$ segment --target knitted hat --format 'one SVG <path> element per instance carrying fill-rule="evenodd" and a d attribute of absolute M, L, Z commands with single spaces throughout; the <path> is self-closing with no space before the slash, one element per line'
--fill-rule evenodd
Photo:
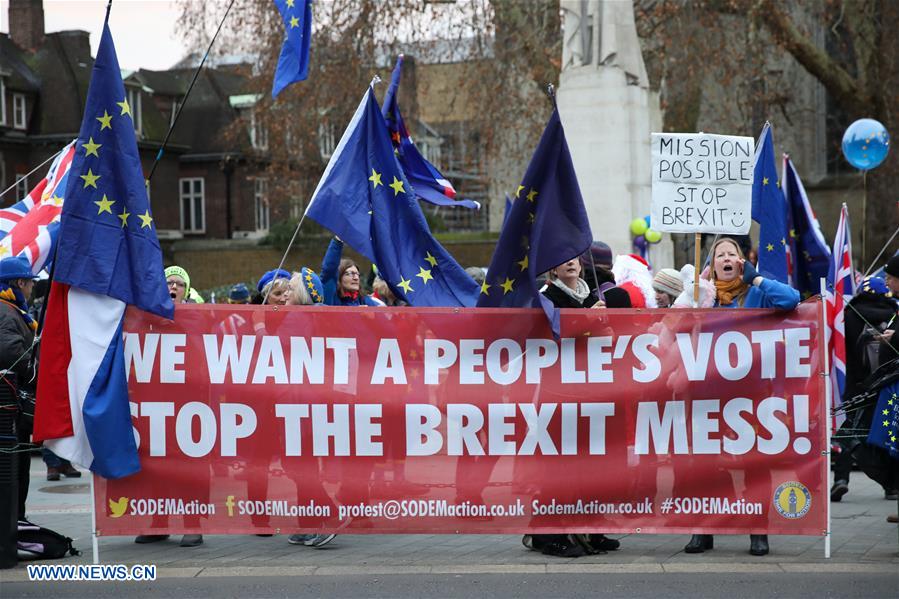
<path fill-rule="evenodd" d="M 884 269 L 886 273 L 890 275 L 895 277 L 899 277 L 899 255 L 894 255 L 888 262 Z"/>
<path fill-rule="evenodd" d="M 869 276 L 863 280 L 860 286 L 860 290 L 863 292 L 890 297 L 891 293 L 884 280 L 878 277 Z"/>
<path fill-rule="evenodd" d="M 174 265 L 164 269 L 164 275 L 166 279 L 170 276 L 174 275 L 179 277 L 185 282 L 185 292 L 184 297 L 188 297 L 191 287 L 190 278 L 186 270 L 179 266 Z"/>
<path fill-rule="evenodd" d="M 675 298 L 679 296 L 683 290 L 683 283 L 679 272 L 670 268 L 663 268 L 654 276 L 652 286 L 655 291 L 665 293 Z"/>
<path fill-rule="evenodd" d="M 267 272 L 261 277 L 257 285 L 257 291 L 261 293 L 266 286 L 277 278 L 281 278 L 290 280 L 291 274 L 285 270 L 281 269 L 275 269 Z"/>
<path fill-rule="evenodd" d="M 601 241 L 594 241 L 588 250 L 581 255 L 580 260 L 582 265 L 585 269 L 595 265 L 610 268 L 613 262 L 613 256 L 611 248 L 605 243 Z M 592 255 L 592 264 L 591 262 Z"/>
<path fill-rule="evenodd" d="M 324 294 L 322 282 L 317 274 L 306 266 L 301 269 L 301 276 L 302 282 L 314 304 L 322 304 L 324 300 Z"/>
<path fill-rule="evenodd" d="M 16 256 L 14 257 L 8 257 L 0 260 L 0 281 L 6 281 L 18 279 L 33 279 L 38 278 L 33 274 L 30 261 L 24 256 Z"/>
<path fill-rule="evenodd" d="M 229 301 L 232 303 L 244 303 L 248 302 L 250 298 L 250 294 L 248 289 L 244 283 L 238 283 L 233 285 L 229 293 Z"/>

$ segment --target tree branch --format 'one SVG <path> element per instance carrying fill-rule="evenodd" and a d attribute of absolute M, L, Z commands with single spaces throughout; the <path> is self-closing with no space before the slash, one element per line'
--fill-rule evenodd
<path fill-rule="evenodd" d="M 759 14 L 766 26 L 775 38 L 806 70 L 820 81 L 841 107 L 851 114 L 861 114 L 871 105 L 872 99 L 853 77 L 822 50 L 813 44 L 795 25 L 777 1 L 761 0 Z"/>

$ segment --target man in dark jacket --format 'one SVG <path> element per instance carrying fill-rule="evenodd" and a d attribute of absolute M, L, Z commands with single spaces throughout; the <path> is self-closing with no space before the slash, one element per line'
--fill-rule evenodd
<path fill-rule="evenodd" d="M 0 260 L 0 371 L 6 371 L 14 377 L 9 378 L 17 389 L 33 389 L 34 377 L 31 371 L 31 354 L 35 337 L 36 323 L 28 311 L 27 299 L 31 294 L 35 278 L 32 272 L 30 263 L 25 257 L 9 257 Z M 25 518 L 25 504 L 28 492 L 30 461 L 27 453 L 18 453 L 18 519 Z M 21 414 L 17 424 L 18 443 L 22 444 L 30 442 L 31 430 L 31 420 Z"/>
<path fill-rule="evenodd" d="M 897 305 L 886 282 L 881 278 L 867 277 L 861 284 L 856 295 L 847 305 L 844 311 L 846 356 L 846 377 L 843 398 L 844 402 L 864 391 L 861 384 L 882 362 L 888 361 L 889 357 L 884 355 L 883 348 L 890 349 L 883 334 L 896 321 Z M 831 501 L 839 501 L 847 492 L 854 452 L 860 443 L 858 439 L 841 434 L 842 430 L 837 434 L 842 450 L 834 465 L 834 484 L 831 489 Z M 850 417 L 843 426 L 844 430 L 858 428 L 854 419 Z"/>

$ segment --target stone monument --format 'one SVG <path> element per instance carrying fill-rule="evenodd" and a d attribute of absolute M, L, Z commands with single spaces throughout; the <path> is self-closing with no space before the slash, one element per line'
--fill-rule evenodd
<path fill-rule="evenodd" d="M 650 90 L 635 24 L 632 0 L 561 0 L 563 15 L 563 57 L 557 103 L 595 239 L 608 243 L 616 254 L 631 253 L 633 244 L 628 225 L 632 219 L 648 215 L 650 211 L 651 189 L 650 132 L 663 130 L 658 94 Z M 655 269 L 673 266 L 673 251 L 670 239 L 666 234 L 661 243 L 651 246 L 650 260 Z"/>

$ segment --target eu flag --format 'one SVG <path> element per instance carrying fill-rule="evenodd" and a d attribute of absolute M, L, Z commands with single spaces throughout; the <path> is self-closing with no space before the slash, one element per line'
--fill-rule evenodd
<path fill-rule="evenodd" d="M 554 110 L 522 181 L 516 192 L 514 202 L 504 225 L 477 302 L 478 307 L 543 307 L 555 336 L 559 335 L 559 311 L 539 293 L 536 280 L 538 275 L 583 253 L 592 244 L 592 235 L 558 111 Z"/>
<path fill-rule="evenodd" d="M 129 105 L 109 28 L 104 24 L 63 204 L 54 277 L 47 303 L 39 376 L 34 436 L 59 456 L 82 465 L 109 479 L 135 474 L 140 468 L 131 422 L 123 340 L 123 320 L 128 304 L 170 319 L 175 311 L 164 277 L 161 252 L 151 214 L 136 141 L 132 109 Z"/>
<path fill-rule="evenodd" d="M 172 319 L 174 308 L 163 274 L 162 255 L 149 207 L 148 195 L 136 142 L 132 110 L 128 103 L 111 35 L 107 25 L 103 32 L 92 76 L 76 151 L 69 174 L 62 214 L 54 280 L 91 292 L 111 297 L 149 312 Z"/>
<path fill-rule="evenodd" d="M 285 37 L 277 65 L 273 82 L 272 95 L 273 100 L 285 88 L 293 83 L 305 80 L 308 74 L 312 16 L 311 11 L 311 0 L 273 0 L 278 9 L 285 27 Z"/>
<path fill-rule="evenodd" d="M 788 284 L 787 241 L 788 237 L 787 220 L 787 207 L 777 175 L 772 134 L 770 124 L 766 123 L 756 146 L 756 150 L 752 191 L 752 219 L 760 224 L 758 255 L 758 271 L 764 277 Z"/>
<path fill-rule="evenodd" d="M 899 383 L 895 383 L 880 391 L 873 417 L 867 442 L 871 445 L 885 449 L 892 458 L 899 460 Z"/>
<path fill-rule="evenodd" d="M 420 199 L 439 206 L 458 206 L 467 208 L 480 209 L 480 204 L 471 200 L 454 200 L 456 192 L 451 183 L 426 159 L 422 156 L 412 139 L 402 117 L 397 99 L 397 92 L 400 81 L 404 55 L 400 55 L 397 60 L 388 89 L 385 95 L 382 113 L 387 122 L 391 140 L 396 152 L 397 158 L 407 179 L 411 184 L 415 194 Z"/>
<path fill-rule="evenodd" d="M 479 288 L 475 282 L 430 233 L 417 199 L 394 154 L 387 126 L 370 88 L 359 106 L 328 164 L 307 209 L 308 216 L 333 231 L 356 250 L 377 265 L 379 271 L 396 296 L 414 306 L 474 306 Z"/>
<path fill-rule="evenodd" d="M 783 191 L 788 209 L 788 220 L 790 252 L 792 265 L 791 283 L 805 298 L 820 293 L 820 279 L 828 276 L 830 265 L 831 251 L 823 236 L 802 183 L 794 166 L 788 156 L 784 155 L 783 164 Z"/>

